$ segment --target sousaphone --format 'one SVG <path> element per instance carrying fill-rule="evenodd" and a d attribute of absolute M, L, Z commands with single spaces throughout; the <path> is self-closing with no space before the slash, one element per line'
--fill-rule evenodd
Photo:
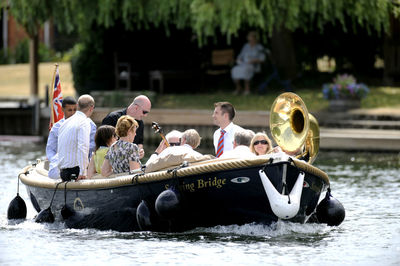
<path fill-rule="evenodd" d="M 317 156 L 319 150 L 320 140 L 320 134 L 319 125 L 317 120 L 312 114 L 308 114 L 309 116 L 309 128 L 308 132 L 304 146 L 304 152 L 302 156 L 303 157 L 309 157 L 305 159 L 311 164 L 314 162 Z"/>
<path fill-rule="evenodd" d="M 270 125 L 271 133 L 276 143 L 281 147 L 283 151 L 291 155 L 297 155 L 303 158 L 310 163 L 314 161 L 318 152 L 319 146 L 319 128 L 318 123 L 314 116 L 308 113 L 307 107 L 301 98 L 297 95 L 293 93 L 288 92 L 282 94 L 277 97 L 272 105 L 270 115 Z"/>

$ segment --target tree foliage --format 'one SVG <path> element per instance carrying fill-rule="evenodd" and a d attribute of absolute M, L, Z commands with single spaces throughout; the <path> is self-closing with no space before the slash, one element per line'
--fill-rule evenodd
<path fill-rule="evenodd" d="M 163 26 L 167 32 L 171 24 L 179 28 L 191 28 L 198 37 L 200 44 L 204 43 L 218 32 L 229 38 L 236 35 L 241 28 L 256 28 L 268 35 L 272 35 L 274 29 L 282 26 L 292 31 L 299 29 L 306 31 L 317 29 L 323 31 L 326 24 L 340 24 L 343 30 L 347 31 L 349 27 L 359 26 L 380 33 L 389 31 L 389 19 L 391 14 L 398 15 L 400 0 L 258 0 L 127 0 L 8 0 L 12 13 L 20 23 L 30 31 L 37 24 L 41 24 L 51 16 L 59 27 L 69 32 L 75 30 L 79 32 L 83 38 L 91 31 L 93 25 L 99 25 L 107 28 L 113 26 L 117 23 L 121 23 L 129 30 L 146 28 L 150 25 Z"/>
<path fill-rule="evenodd" d="M 276 37 L 283 32 L 308 33 L 323 32 L 338 28 L 350 35 L 358 30 L 366 31 L 373 36 L 385 33 L 390 33 L 390 22 L 392 17 L 398 17 L 400 13 L 400 0 L 94 0 L 10 0 L 0 2 L 3 6 L 8 5 L 11 13 L 20 24 L 24 26 L 30 36 L 37 36 L 38 27 L 51 18 L 60 31 L 71 32 L 76 32 L 84 45 L 80 55 L 80 60 L 75 60 L 73 64 L 80 75 L 87 77 L 76 81 L 82 88 L 106 86 L 104 82 L 92 82 L 97 77 L 105 78 L 104 73 L 111 73 L 107 67 L 113 63 L 112 58 L 108 58 L 105 50 L 112 51 L 106 48 L 106 42 L 101 41 L 108 36 L 100 34 L 115 29 L 131 30 L 154 29 L 164 29 L 167 34 L 174 29 L 186 29 L 196 35 L 199 45 L 204 45 L 217 36 L 225 36 L 228 42 L 240 33 L 249 29 L 255 29 L 262 33 L 263 37 Z M 285 47 L 281 41 L 278 45 L 282 52 L 277 54 L 291 54 L 294 45 Z M 295 64 L 283 57 L 281 62 L 290 67 Z M 330 42 L 340 42 L 334 35 Z M 88 67 L 88 62 L 92 62 L 97 67 Z M 311 53 L 317 55 L 316 51 L 309 46 Z M 326 50 L 320 52 L 326 54 Z"/>

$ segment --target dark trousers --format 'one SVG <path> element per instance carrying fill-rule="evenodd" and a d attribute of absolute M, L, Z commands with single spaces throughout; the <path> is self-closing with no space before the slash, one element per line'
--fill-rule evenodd
<path fill-rule="evenodd" d="M 77 167 L 61 169 L 60 172 L 60 176 L 62 180 L 63 181 L 67 181 L 76 180 L 79 175 L 80 170 L 79 166 L 75 166 Z"/>

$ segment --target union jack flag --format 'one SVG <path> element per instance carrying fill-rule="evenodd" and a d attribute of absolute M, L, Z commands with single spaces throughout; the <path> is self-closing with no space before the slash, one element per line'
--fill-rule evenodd
<path fill-rule="evenodd" d="M 49 130 L 51 130 L 52 126 L 64 117 L 64 114 L 62 108 L 62 98 L 61 87 L 60 82 L 58 64 L 56 67 L 55 77 L 54 78 L 53 89 L 50 95 L 51 97 L 51 115 L 50 119 Z"/>

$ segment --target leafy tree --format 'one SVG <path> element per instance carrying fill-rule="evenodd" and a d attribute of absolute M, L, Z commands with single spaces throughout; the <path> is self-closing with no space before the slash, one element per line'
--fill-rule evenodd
<path fill-rule="evenodd" d="M 39 0 L 14 0 L 9 2 L 9 9 L 11 13 L 18 23 L 24 27 L 29 37 L 29 48 L 30 54 L 29 58 L 30 66 L 30 83 L 31 95 L 38 96 L 38 52 L 39 44 L 38 40 L 39 34 L 39 27 L 53 15 L 51 4 L 50 0 L 43 1 Z"/>
<path fill-rule="evenodd" d="M 32 10 L 40 7 L 28 3 L 41 2 L 41 8 L 51 5 L 54 11 L 58 11 L 58 22 L 67 30 L 77 29 L 82 33 L 87 33 L 94 23 L 109 28 L 121 21 L 128 30 L 148 27 L 149 25 L 162 26 L 168 31 L 168 25 L 174 24 L 179 28 L 189 27 L 198 35 L 200 44 L 206 42 L 208 37 L 213 37 L 218 31 L 230 38 L 237 34 L 242 27 L 250 27 L 259 29 L 271 37 L 276 29 L 284 28 L 290 31 L 301 29 L 307 31 L 316 29 L 323 31 L 326 24 L 340 24 L 345 32 L 351 27 L 358 25 L 377 32 L 388 31 L 390 26 L 389 21 L 390 14 L 398 15 L 400 0 L 298 0 L 167 0 L 101 0 L 95 1 L 75 0 L 43 1 L 17 0 L 29 5 Z M 346 22 L 347 17 L 351 19 L 350 25 Z M 39 14 L 42 12 L 34 11 Z"/>
<path fill-rule="evenodd" d="M 390 16 L 398 17 L 399 12 L 400 0 L 231 0 L 96 0 L 9 0 L 10 10 L 19 23 L 25 27 L 31 39 L 31 59 L 35 62 L 35 48 L 37 51 L 37 30 L 47 19 L 52 18 L 59 28 L 69 32 L 76 30 L 83 41 L 90 39 L 94 24 L 106 28 L 114 27 L 118 23 L 122 23 L 127 30 L 147 28 L 151 26 L 162 27 L 168 32 L 169 26 L 173 25 L 180 29 L 189 28 L 197 35 L 199 45 L 206 43 L 218 33 L 226 36 L 227 40 L 237 35 L 240 29 L 247 28 L 254 28 L 263 32 L 263 38 L 271 37 L 271 45 L 276 55 L 277 65 L 286 68 L 289 75 L 293 75 L 296 63 L 291 33 L 299 29 L 306 32 L 316 30 L 323 32 L 327 25 L 341 25 L 344 32 L 359 27 L 382 34 L 390 31 Z M 93 47 L 94 50 L 102 47 Z"/>

